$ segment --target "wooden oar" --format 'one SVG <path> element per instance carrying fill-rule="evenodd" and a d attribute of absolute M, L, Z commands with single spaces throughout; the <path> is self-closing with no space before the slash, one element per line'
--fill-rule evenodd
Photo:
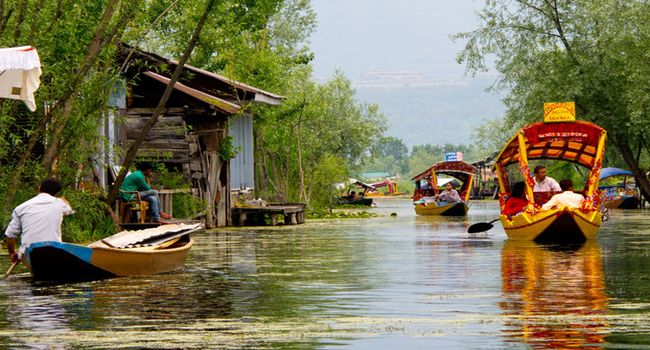
<path fill-rule="evenodd" d="M 9 267 L 4 276 L 3 279 L 6 279 L 12 272 L 19 263 L 20 262 L 19 260 L 14 262 L 13 262 L 11 266 Z"/>
<path fill-rule="evenodd" d="M 488 222 L 482 222 L 476 223 L 472 225 L 468 228 L 468 233 L 475 233 L 487 231 L 493 227 L 492 223 L 493 223 L 499 220 L 499 218 L 498 218 Z"/>

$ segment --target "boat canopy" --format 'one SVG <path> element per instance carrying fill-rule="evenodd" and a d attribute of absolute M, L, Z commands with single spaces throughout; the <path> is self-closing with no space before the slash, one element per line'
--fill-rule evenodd
<path fill-rule="evenodd" d="M 434 170 L 438 174 L 446 174 L 454 177 L 464 182 L 465 179 L 469 176 L 473 176 L 478 172 L 477 168 L 470 164 L 462 161 L 454 161 L 450 162 L 441 162 L 435 163 L 432 167 L 413 177 L 412 180 L 417 181 L 431 176 Z"/>
<path fill-rule="evenodd" d="M 535 159 L 559 159 L 576 163 L 589 168 L 595 166 L 597 155 L 597 149 L 600 141 L 606 133 L 604 129 L 593 123 L 581 121 L 569 122 L 547 123 L 538 122 L 527 125 L 520 129 L 510 140 L 498 155 L 495 164 L 500 164 L 504 166 L 519 162 L 520 150 L 519 135 L 523 136 L 528 160 Z"/>
<path fill-rule="evenodd" d="M 599 179 L 601 180 L 612 177 L 617 176 L 634 176 L 634 175 L 631 171 L 613 167 L 609 167 L 607 168 L 603 168 L 601 171 L 600 177 Z"/>
<path fill-rule="evenodd" d="M 584 193 L 587 205 L 593 204 L 594 199 L 594 191 L 597 187 L 605 149 L 606 131 L 596 124 L 584 121 L 573 121 L 569 122 L 562 122 L 546 123 L 540 122 L 529 124 L 518 130 L 516 134 L 508 141 L 497 157 L 493 166 L 497 173 L 500 187 L 500 198 L 506 197 L 511 192 L 505 167 L 515 163 L 519 163 L 519 170 L 526 181 L 527 193 L 530 204 L 534 204 L 533 190 L 535 183 L 528 165 L 528 161 L 545 159 L 554 160 L 562 160 L 575 163 L 591 169 Z M 502 205 L 506 202 L 504 198 Z"/>
<path fill-rule="evenodd" d="M 441 174 L 447 175 L 457 179 L 463 183 L 459 193 L 461 197 L 464 201 L 468 201 L 470 193 L 469 189 L 471 185 L 474 176 L 478 171 L 478 169 L 472 165 L 463 161 L 451 161 L 449 162 L 439 162 L 434 164 L 428 169 L 417 175 L 412 178 L 416 183 L 416 189 L 419 189 L 419 183 L 421 179 L 431 178 L 430 184 L 438 184 L 437 174 Z M 439 192 L 436 185 L 433 189 L 436 195 Z"/>
<path fill-rule="evenodd" d="M 350 179 L 350 182 L 355 185 L 356 185 L 365 189 L 372 190 L 376 190 L 376 187 L 372 185 L 366 183 L 356 179 Z"/>

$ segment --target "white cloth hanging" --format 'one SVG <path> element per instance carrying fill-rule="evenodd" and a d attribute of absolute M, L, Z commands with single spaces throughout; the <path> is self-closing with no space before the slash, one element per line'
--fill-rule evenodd
<path fill-rule="evenodd" d="M 34 93 L 38 88 L 40 84 L 41 66 L 38 54 L 36 49 L 30 46 L 22 46 L 24 47 L 4 48 L 0 49 L 0 98 L 7 98 L 20 100 L 24 101 L 27 106 L 31 111 L 35 111 L 36 107 Z"/>

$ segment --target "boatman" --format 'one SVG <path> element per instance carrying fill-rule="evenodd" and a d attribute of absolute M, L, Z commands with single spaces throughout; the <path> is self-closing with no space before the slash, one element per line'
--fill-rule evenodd
<path fill-rule="evenodd" d="M 536 192 L 547 192 L 551 191 L 556 192 L 561 192 L 562 190 L 560 186 L 556 180 L 548 176 L 547 175 L 547 171 L 545 166 L 539 165 L 534 168 L 534 173 L 535 185 L 533 191 Z"/>
<path fill-rule="evenodd" d="M 5 232 L 7 239 L 7 248 L 11 262 L 18 262 L 21 258 L 26 248 L 31 244 L 36 242 L 51 241 L 62 242 L 61 226 L 64 216 L 74 213 L 68 202 L 63 198 L 59 198 L 55 197 L 60 191 L 62 187 L 59 181 L 55 179 L 47 179 L 42 181 L 39 187 L 39 194 L 15 208 L 12 214 L 12 218 Z M 21 244 L 18 252 L 15 251 L 16 241 L 16 237 L 20 234 L 21 238 Z"/>

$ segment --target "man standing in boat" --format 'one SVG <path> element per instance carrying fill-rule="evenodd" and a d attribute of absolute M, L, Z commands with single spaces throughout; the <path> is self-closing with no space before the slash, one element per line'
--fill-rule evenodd
<path fill-rule="evenodd" d="M 533 191 L 536 192 L 551 192 L 549 191 L 557 192 L 561 192 L 562 190 L 560 186 L 556 180 L 548 176 L 547 175 L 547 171 L 545 166 L 539 165 L 534 168 L 534 173 L 535 185 Z"/>
<path fill-rule="evenodd" d="M 59 181 L 55 179 L 47 179 L 42 181 L 39 187 L 39 194 L 15 208 L 12 214 L 12 218 L 5 232 L 7 239 L 7 248 L 10 259 L 13 263 L 19 261 L 26 248 L 33 243 L 47 241 L 62 242 L 61 227 L 63 216 L 74 213 L 68 202 L 63 198 L 59 198 L 55 197 L 60 191 L 62 187 Z M 18 252 L 15 251 L 16 241 L 16 236 L 21 234 L 21 244 Z"/>
<path fill-rule="evenodd" d="M 147 201 L 152 212 L 152 221 L 158 223 L 161 221 L 161 217 L 165 219 L 170 219 L 171 215 L 161 211 L 160 205 L 160 201 L 157 190 L 152 190 L 147 179 L 150 179 L 153 175 L 153 168 L 151 164 L 147 163 L 139 163 L 136 171 L 130 174 L 125 178 L 120 188 L 120 197 L 124 200 L 128 201 L 133 199 L 134 194 L 127 192 L 139 192 L 142 199 Z"/>

